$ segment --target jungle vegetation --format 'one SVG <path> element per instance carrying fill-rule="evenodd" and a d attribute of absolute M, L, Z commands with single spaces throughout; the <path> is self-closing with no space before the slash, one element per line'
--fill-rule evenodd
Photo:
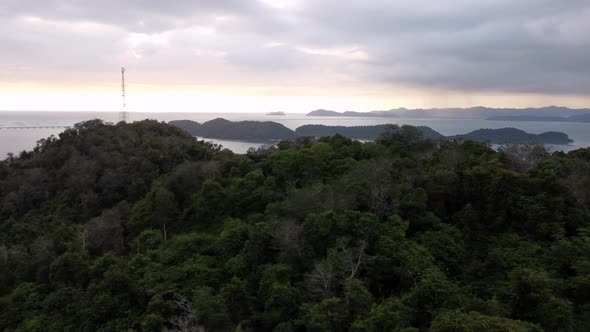
<path fill-rule="evenodd" d="M 318 139 L 304 138 L 281 141 L 277 146 L 258 148 L 240 156 L 213 144 L 195 140 L 180 129 L 154 121 L 111 124 L 95 120 L 78 124 L 58 136 L 40 140 L 34 150 L 10 156 L 0 163 L 0 331 L 510 331 L 590 331 L 590 149 L 550 153 L 539 145 L 511 145 L 495 150 L 480 142 L 423 140 L 415 127 L 405 126 L 364 144 L 338 135 Z"/>

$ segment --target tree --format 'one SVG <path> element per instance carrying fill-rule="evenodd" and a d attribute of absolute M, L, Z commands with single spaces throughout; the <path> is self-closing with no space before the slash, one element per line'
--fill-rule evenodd
<path fill-rule="evenodd" d="M 371 309 L 371 311 L 366 315 L 362 317 L 358 317 L 354 323 L 354 328 L 363 331 L 369 331 L 373 332 L 382 331 L 419 331 L 411 328 L 412 314 L 412 308 L 404 304 L 400 298 L 391 297 L 393 298 L 388 298 Z"/>
<path fill-rule="evenodd" d="M 84 285 L 87 281 L 87 275 L 89 266 L 86 255 L 81 253 L 66 253 L 60 256 L 53 261 L 50 266 L 50 278 L 53 283 L 79 287 Z"/>
<path fill-rule="evenodd" d="M 129 219 L 129 225 L 134 231 L 139 232 L 142 230 L 157 228 L 161 230 L 164 240 L 167 240 L 170 223 L 177 219 L 179 214 L 179 210 L 173 193 L 161 186 L 155 185 L 146 197 L 134 205 Z"/>
<path fill-rule="evenodd" d="M 198 324 L 198 320 L 196 316 L 193 311 L 193 307 L 192 302 L 183 296 L 178 294 L 174 294 L 174 300 L 180 312 L 178 315 L 172 316 L 169 320 L 170 324 L 174 327 L 174 331 L 179 332 L 203 332 L 207 331 L 203 327 Z"/>
<path fill-rule="evenodd" d="M 337 272 L 331 262 L 327 260 L 322 260 L 322 261 L 315 263 L 313 270 L 307 275 L 306 282 L 307 288 L 310 293 L 321 298 L 326 298 L 331 296 L 334 288 L 338 282 L 337 276 Z"/>
<path fill-rule="evenodd" d="M 303 234 L 304 228 L 303 224 L 294 219 L 290 218 L 289 219 L 275 220 L 271 221 L 271 225 L 274 242 L 280 252 L 280 258 L 287 262 L 293 262 L 298 258 L 302 257 L 304 253 L 305 243 L 305 239 Z"/>
<path fill-rule="evenodd" d="M 348 316 L 346 305 L 342 299 L 334 297 L 320 301 L 322 302 L 311 306 L 307 309 L 307 317 L 306 322 L 307 328 L 311 331 L 342 331 L 347 330 L 349 325 Z"/>
<path fill-rule="evenodd" d="M 472 312 L 466 313 L 458 311 L 451 311 L 438 315 L 431 325 L 430 331 L 435 332 L 464 332 L 479 331 L 502 332 L 539 332 L 544 331 L 540 327 L 530 323 L 499 317 L 487 316 L 477 312 Z"/>
<path fill-rule="evenodd" d="M 540 144 L 508 144 L 500 147 L 498 151 L 502 153 L 509 167 L 524 172 L 528 171 L 535 167 L 545 160 L 549 158 L 550 154 L 546 147 Z"/>
<path fill-rule="evenodd" d="M 228 195 L 224 188 L 217 182 L 213 180 L 206 180 L 202 185 L 198 193 L 194 195 L 189 217 L 191 222 L 196 223 L 205 227 L 209 227 L 221 222 L 222 216 L 225 215 L 227 207 L 226 204 L 226 199 Z"/>

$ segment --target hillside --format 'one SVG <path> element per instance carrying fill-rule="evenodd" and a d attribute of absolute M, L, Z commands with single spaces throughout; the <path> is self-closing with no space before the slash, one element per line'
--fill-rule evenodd
<path fill-rule="evenodd" d="M 203 126 L 199 123 L 191 120 L 173 120 L 175 121 L 170 121 L 169 124 L 173 126 L 181 129 L 189 134 L 193 136 L 200 136 L 196 134 L 199 133 L 202 127 Z"/>
<path fill-rule="evenodd" d="M 153 121 L 113 125 L 95 121 L 81 123 L 59 135 L 40 141 L 35 150 L 0 161 L 0 330 L 5 331 L 407 331 L 589 331 L 590 281 L 590 149 L 551 154 L 537 146 L 513 146 L 497 151 L 474 141 L 419 141 L 416 127 L 405 126 L 364 144 L 338 135 L 319 139 L 300 138 L 240 156 L 198 141 L 175 127 Z"/>

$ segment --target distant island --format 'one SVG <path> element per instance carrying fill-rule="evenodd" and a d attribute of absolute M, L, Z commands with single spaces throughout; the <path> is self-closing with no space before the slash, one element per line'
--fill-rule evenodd
<path fill-rule="evenodd" d="M 590 123 L 590 113 L 583 113 L 585 114 L 573 115 L 564 117 L 560 116 L 546 116 L 526 115 L 504 116 L 493 116 L 488 118 L 488 120 L 511 121 L 528 121 L 551 122 L 571 122 L 586 123 Z"/>
<path fill-rule="evenodd" d="M 552 106 L 537 108 L 493 108 L 478 106 L 469 108 L 443 108 L 421 109 L 413 109 L 401 108 L 381 111 L 359 112 L 352 111 L 340 112 L 322 109 L 315 110 L 306 114 L 308 116 L 329 117 L 391 117 L 395 118 L 402 117 L 425 118 L 470 118 L 493 119 L 497 117 L 544 117 L 558 119 L 569 119 L 568 122 L 587 122 L 590 115 L 590 109 L 572 109 L 564 107 Z"/>
<path fill-rule="evenodd" d="M 344 126 L 330 126 L 309 124 L 311 125 L 304 125 L 296 129 L 295 132 L 298 136 L 305 137 L 305 136 L 312 137 L 316 137 L 331 136 L 337 134 L 350 138 L 364 140 L 373 140 L 390 128 L 395 128 L 394 125 L 388 125 L 356 126 L 352 126 L 348 127 Z M 423 139 L 443 139 L 445 136 L 426 126 L 418 126 L 417 128 L 421 133 Z"/>
<path fill-rule="evenodd" d="M 297 128 L 293 131 L 281 124 L 270 121 L 246 121 L 234 122 L 220 118 L 201 123 L 189 120 L 182 120 L 170 121 L 169 124 L 182 129 L 193 136 L 216 139 L 250 141 L 266 141 L 288 140 L 300 137 L 318 137 L 331 136 L 337 134 L 350 138 L 362 140 L 373 140 L 388 130 L 394 131 L 399 130 L 399 126 L 393 124 L 366 126 L 354 126 L 348 127 L 344 126 L 306 125 Z M 543 144 L 566 145 L 573 142 L 566 133 L 556 132 L 547 132 L 539 134 L 533 134 L 514 128 L 488 129 L 480 129 L 465 134 L 449 136 L 445 136 L 425 125 L 416 127 L 421 134 L 423 139 L 437 139 L 472 140 L 486 142 L 493 144 L 522 143 L 534 143 Z"/>
<path fill-rule="evenodd" d="M 319 109 L 306 114 L 306 116 L 324 116 L 347 117 L 399 117 L 401 114 L 397 114 L 395 110 L 385 111 L 358 112 L 352 111 L 338 112 L 329 110 Z"/>
<path fill-rule="evenodd" d="M 552 131 L 539 134 L 532 134 L 516 128 L 503 128 L 499 129 L 479 129 L 466 134 L 460 135 L 447 136 L 448 139 L 453 139 L 472 140 L 492 143 L 493 144 L 504 144 L 531 143 L 565 145 L 569 144 L 573 142 L 565 133 Z"/>
<path fill-rule="evenodd" d="M 270 112 L 266 113 L 266 115 L 277 116 L 285 116 L 286 114 L 285 112 L 281 111 L 273 111 L 275 112 Z"/>
<path fill-rule="evenodd" d="M 251 141 L 263 141 L 276 140 L 293 139 L 297 137 L 295 132 L 278 123 L 270 121 L 247 121 L 233 122 L 222 118 L 218 118 L 201 124 L 197 122 L 189 120 L 181 120 L 168 122 L 172 125 L 184 130 L 194 136 L 219 139 Z"/>

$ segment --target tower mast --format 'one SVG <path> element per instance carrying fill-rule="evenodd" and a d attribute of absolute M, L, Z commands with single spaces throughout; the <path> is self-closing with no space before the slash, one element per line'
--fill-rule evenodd
<path fill-rule="evenodd" d="M 122 108 L 119 116 L 119 120 L 122 122 L 127 122 L 128 118 L 128 115 L 126 111 L 126 94 L 125 73 L 125 69 L 123 66 L 121 69 L 121 75 L 122 81 L 121 85 L 122 97 Z"/>

